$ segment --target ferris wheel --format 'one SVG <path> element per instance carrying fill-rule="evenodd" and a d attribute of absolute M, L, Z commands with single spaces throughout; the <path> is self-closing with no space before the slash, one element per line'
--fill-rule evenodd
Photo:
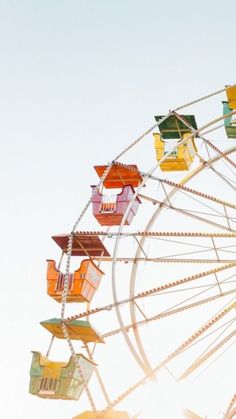
<path fill-rule="evenodd" d="M 191 392 L 191 379 L 202 380 L 216 369 L 223 364 L 236 341 L 235 317 L 236 267 L 236 206 L 235 202 L 236 182 L 236 85 L 232 85 L 179 107 L 165 115 L 155 115 L 155 124 L 117 156 L 108 164 L 94 166 L 99 180 L 92 188 L 91 196 L 69 233 L 51 236 L 60 251 L 59 261 L 47 260 L 47 293 L 61 305 L 61 317 L 41 321 L 41 325 L 50 332 L 51 339 L 47 353 L 33 352 L 30 374 L 30 394 L 49 399 L 78 400 L 85 395 L 88 401 L 88 410 L 75 412 L 74 419 L 126 419 L 131 418 L 168 419 L 176 417 L 201 418 L 186 407 L 179 417 L 172 411 L 164 417 L 155 404 L 152 413 L 142 411 L 143 400 L 138 396 L 131 416 L 123 407 L 126 401 L 140 391 L 147 382 L 155 381 L 164 371 L 175 382 L 186 382 Z M 223 105 L 223 114 L 200 124 L 192 110 L 201 103 L 208 103 L 219 95 Z M 56 338 L 68 342 L 70 357 L 62 362 L 52 361 L 49 355 Z M 236 395 L 228 394 L 228 406 L 222 406 L 222 419 L 234 418 Z M 90 219 L 100 228 L 91 229 L 90 224 L 81 229 L 81 224 Z M 154 157 L 149 167 L 146 156 L 151 153 Z M 192 113 L 181 113 L 189 108 Z"/>

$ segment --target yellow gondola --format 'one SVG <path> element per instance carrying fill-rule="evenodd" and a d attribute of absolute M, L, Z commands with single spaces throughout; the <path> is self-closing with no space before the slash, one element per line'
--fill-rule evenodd
<path fill-rule="evenodd" d="M 30 394 L 36 395 L 42 398 L 73 400 L 78 400 L 84 388 L 84 383 L 88 383 L 96 365 L 95 363 L 85 357 L 81 354 L 76 354 L 77 359 L 83 376 L 82 377 L 76 366 L 75 359 L 71 356 L 68 362 L 54 362 L 43 356 L 38 352 L 32 351 L 33 354 L 30 372 L 30 386 L 29 390 Z"/>
<path fill-rule="evenodd" d="M 130 417 L 126 412 L 122 411 L 110 411 L 106 413 L 102 414 L 102 412 L 95 412 L 87 411 L 83 413 L 72 418 L 73 419 L 116 419 L 129 419 Z"/>
<path fill-rule="evenodd" d="M 236 85 L 232 86 L 226 86 L 226 92 L 228 100 L 228 105 L 230 109 L 236 109 Z"/>
<path fill-rule="evenodd" d="M 161 170 L 166 171 L 180 171 L 189 170 L 190 167 L 194 159 L 197 149 L 193 137 L 187 139 L 191 134 L 192 133 L 188 132 L 183 134 L 183 138 L 186 138 L 186 140 L 180 145 L 175 148 L 175 149 L 160 165 Z M 166 154 L 172 149 L 174 145 L 173 140 L 169 141 L 164 141 L 159 133 L 155 133 L 153 134 L 155 142 L 154 145 L 156 152 L 156 158 L 159 162 L 163 157 Z"/>
<path fill-rule="evenodd" d="M 91 325 L 90 322 L 81 320 L 72 320 L 70 321 L 66 321 L 66 325 L 67 331 L 69 335 L 71 340 L 80 340 L 83 342 L 87 343 L 89 342 L 104 343 L 103 339 Z M 61 319 L 55 318 L 40 322 L 40 324 L 56 337 L 60 339 L 65 339 L 62 328 L 62 323 Z"/>
<path fill-rule="evenodd" d="M 203 419 L 203 418 L 193 412 L 188 409 L 184 409 L 183 414 L 186 419 Z"/>

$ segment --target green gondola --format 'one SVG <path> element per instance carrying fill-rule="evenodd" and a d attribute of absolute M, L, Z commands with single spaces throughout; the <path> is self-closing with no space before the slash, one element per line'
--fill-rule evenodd
<path fill-rule="evenodd" d="M 197 126 L 196 122 L 195 117 L 194 115 L 179 115 L 179 119 L 176 114 L 170 114 L 164 121 L 159 124 L 159 130 L 163 139 L 182 139 L 184 134 L 190 132 L 192 127 L 193 130 L 197 130 Z M 154 117 L 157 122 L 159 122 L 163 117 L 164 119 L 164 115 L 158 115 Z"/>
<path fill-rule="evenodd" d="M 236 121 L 234 122 L 232 122 L 232 116 L 231 116 L 224 118 L 224 124 L 226 132 L 227 137 L 231 139 L 235 139 L 236 137 Z M 232 109 L 229 108 L 229 105 L 227 101 L 223 101 L 223 114 L 224 116 L 232 112 Z"/>

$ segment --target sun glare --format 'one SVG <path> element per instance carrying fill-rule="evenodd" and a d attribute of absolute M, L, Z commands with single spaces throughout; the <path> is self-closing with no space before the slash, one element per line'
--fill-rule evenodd
<path fill-rule="evenodd" d="M 154 383 L 150 381 L 145 385 L 143 386 L 142 401 L 142 409 L 140 413 L 139 419 L 184 419 L 183 410 L 186 406 L 186 392 L 183 387 L 182 383 L 176 383 L 170 375 L 165 374 L 161 374 Z"/>

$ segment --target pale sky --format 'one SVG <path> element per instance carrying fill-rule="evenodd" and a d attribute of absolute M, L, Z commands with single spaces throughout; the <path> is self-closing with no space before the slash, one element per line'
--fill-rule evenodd
<path fill-rule="evenodd" d="M 40 321 L 54 317 L 60 317 L 60 306 L 46 295 L 46 258 L 59 258 L 60 252 L 51 239 L 52 234 L 68 233 L 90 196 L 90 185 L 99 182 L 93 166 L 107 163 L 149 127 L 154 125 L 154 114 L 163 114 L 184 103 L 235 83 L 235 22 L 236 2 L 229 0 L 226 5 L 222 1 L 182 0 L 175 2 L 128 0 L 115 1 L 111 0 L 40 0 L 0 0 L 0 40 L 1 62 L 0 70 L 1 154 L 0 175 L 2 187 L 1 219 L 2 291 L 1 311 L 2 323 L 1 355 L 2 367 L 1 408 L 5 419 L 70 419 L 90 407 L 85 395 L 79 402 L 44 400 L 28 394 L 31 349 L 46 353 L 50 338 L 50 334 L 39 325 Z M 208 387 L 206 374 L 206 395 L 198 400 L 198 413 L 204 415 L 214 412 L 212 397 L 208 398 L 207 391 L 216 395 L 218 412 L 223 411 L 233 394 L 232 379 L 221 378 L 225 392 L 221 405 L 219 399 L 222 389 Z M 102 365 L 105 382 L 109 389 L 114 359 L 120 349 L 125 360 L 127 347 L 122 336 L 114 343 L 107 342 L 103 358 L 101 350 L 98 357 Z M 151 168 L 155 161 L 151 135 L 145 156 L 139 147 L 127 156 L 127 163 L 144 165 L 143 169 Z M 220 115 L 222 96 L 202 108 L 199 104 L 196 110 L 202 123 Z M 103 281 L 98 300 L 100 304 L 111 301 L 110 276 Z M 66 361 L 71 353 L 62 341 L 56 343 L 52 356 Z M 134 414 L 139 411 L 138 396 L 116 407 Z M 125 379 L 126 371 L 121 369 L 111 386 L 117 397 L 123 389 L 121 376 Z M 85 230 L 101 230 L 89 212 L 81 228 Z M 223 358 L 214 368 L 224 371 Z M 139 375 L 139 368 L 132 366 L 134 377 Z M 95 400 L 101 401 L 92 382 Z M 85 310 L 79 307 L 68 310 L 77 312 Z M 203 313 L 202 323 L 209 318 Z M 107 280 L 109 291 L 104 285 Z M 233 348 L 230 353 L 233 361 Z"/>

